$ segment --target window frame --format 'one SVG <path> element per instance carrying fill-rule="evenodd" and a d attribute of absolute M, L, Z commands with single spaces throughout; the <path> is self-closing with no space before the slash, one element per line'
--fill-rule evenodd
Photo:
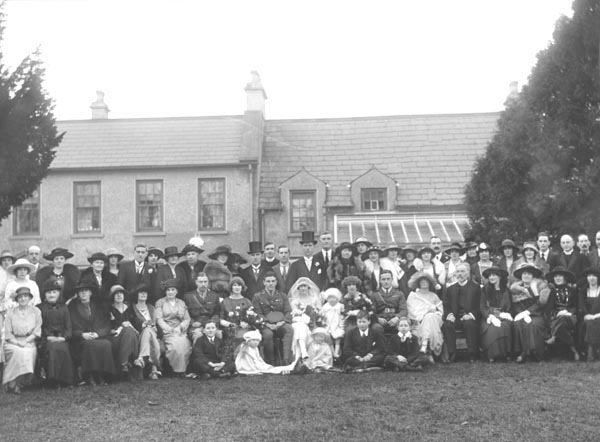
<path fill-rule="evenodd" d="M 13 207 L 12 224 L 13 236 L 20 237 L 36 237 L 41 235 L 41 186 L 37 186 L 39 187 L 33 192 L 32 196 L 23 201 L 21 205 L 17 207 Z M 23 207 L 35 196 L 33 195 L 37 194 L 37 230 L 33 231 L 21 232 L 18 227 L 19 227 L 19 213 L 24 210 L 27 210 Z"/>
<path fill-rule="evenodd" d="M 205 232 L 222 232 L 227 230 L 227 182 L 225 177 L 205 177 L 201 178 L 198 178 L 197 187 L 197 205 L 198 203 L 197 222 L 198 230 Z M 222 202 L 218 204 L 211 204 L 203 203 L 202 198 L 202 182 L 218 182 L 222 183 Z M 214 227 L 207 227 L 202 225 L 203 211 L 203 206 L 222 206 L 222 226 Z"/>
<path fill-rule="evenodd" d="M 75 235 L 96 235 L 102 233 L 102 184 L 100 180 L 92 180 L 88 181 L 73 181 L 73 231 Z M 78 186 L 97 184 L 98 186 L 98 228 L 90 230 L 78 230 L 78 209 L 94 208 L 97 206 L 85 206 L 79 207 L 77 204 L 77 200 L 79 196 L 78 191 L 77 193 Z"/>
<path fill-rule="evenodd" d="M 135 225 L 137 233 L 156 232 L 164 232 L 165 227 L 164 224 L 164 179 L 141 179 L 135 181 Z M 159 204 L 148 204 L 140 205 L 140 184 L 160 184 L 160 200 Z M 159 227 L 143 227 L 141 224 L 141 214 L 140 209 L 145 208 L 154 207 L 159 206 Z"/>
<path fill-rule="evenodd" d="M 361 205 L 361 212 L 371 213 L 374 212 L 384 212 L 388 210 L 387 206 L 388 202 L 388 187 L 364 187 L 360 189 Z M 368 200 L 365 199 L 365 194 L 368 192 L 382 192 L 382 199 L 373 199 L 372 197 Z M 365 203 L 369 200 L 369 208 L 365 208 Z M 373 202 L 377 202 L 377 208 L 373 208 Z M 384 207 L 380 207 L 379 203 L 382 202 Z"/>
<path fill-rule="evenodd" d="M 314 189 L 291 189 L 289 194 L 290 208 L 289 212 L 290 214 L 290 221 L 289 223 L 290 233 L 300 233 L 305 230 L 309 230 L 316 231 L 317 223 L 317 191 Z M 312 198 L 312 211 L 313 209 L 312 218 L 312 226 L 302 227 L 300 224 L 298 229 L 295 228 L 294 223 L 294 198 L 300 195 L 310 195 Z M 311 219 L 308 217 L 304 217 L 304 219 Z M 297 219 L 301 219 L 300 217 Z"/>

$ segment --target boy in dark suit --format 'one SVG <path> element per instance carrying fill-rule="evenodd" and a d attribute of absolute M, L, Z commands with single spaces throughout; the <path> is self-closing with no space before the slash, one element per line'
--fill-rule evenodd
<path fill-rule="evenodd" d="M 385 356 L 385 339 L 383 334 L 374 329 L 370 328 L 370 319 L 368 313 L 364 311 L 360 311 L 357 315 L 357 327 L 347 332 L 344 342 L 342 357 L 344 361 L 345 371 L 362 372 L 377 367 L 382 368 Z"/>
<path fill-rule="evenodd" d="M 204 328 L 203 335 L 195 341 L 192 352 L 192 368 L 194 372 L 204 379 L 217 378 L 230 378 L 235 371 L 235 364 L 229 360 L 224 360 L 225 355 L 223 341 L 216 336 L 217 328 L 215 321 L 211 320 L 205 324 Z"/>
<path fill-rule="evenodd" d="M 385 358 L 384 363 L 385 368 L 391 369 L 397 371 L 421 371 L 423 366 L 430 363 L 427 355 L 420 351 L 419 339 L 411 333 L 409 321 L 406 317 L 401 317 L 398 323 L 398 333 L 389 337 L 388 344 L 388 354 Z"/>

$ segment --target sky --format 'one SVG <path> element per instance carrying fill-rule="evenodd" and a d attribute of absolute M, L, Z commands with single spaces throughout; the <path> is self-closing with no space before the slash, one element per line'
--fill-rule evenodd
<path fill-rule="evenodd" d="M 214 1 L 194 0 L 5 0 L 5 31 L 1 48 L 4 64 L 13 68 L 39 45 L 46 70 L 45 88 L 54 101 L 57 119 L 87 119 L 92 115 L 89 107 L 96 97 L 95 90 L 103 90 L 112 118 L 221 115 L 241 115 L 247 106 L 244 88 L 253 70 L 259 71 L 267 96 L 266 115 L 267 119 L 344 117 L 415 114 L 490 112 L 502 110 L 512 80 L 525 84 L 539 52 L 550 44 L 555 23 L 561 15 L 572 16 L 571 0 L 367 0 L 305 0 L 301 1 L 225 0 Z"/>

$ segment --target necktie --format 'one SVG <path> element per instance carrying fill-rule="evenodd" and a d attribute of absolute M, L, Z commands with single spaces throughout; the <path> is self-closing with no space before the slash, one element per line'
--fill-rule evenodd
<path fill-rule="evenodd" d="M 259 268 L 253 268 L 254 272 L 255 281 L 256 280 L 258 280 L 259 270 Z"/>
<path fill-rule="evenodd" d="M 329 257 L 329 251 L 326 251 L 325 254 L 325 266 L 328 267 L 329 265 L 330 260 Z"/>
<path fill-rule="evenodd" d="M 282 274 L 282 278 L 285 280 L 287 276 L 287 266 L 283 266 L 285 267 L 282 267 L 282 271 L 281 272 Z"/>
<path fill-rule="evenodd" d="M 209 338 L 210 343 L 214 345 L 214 338 Z"/>

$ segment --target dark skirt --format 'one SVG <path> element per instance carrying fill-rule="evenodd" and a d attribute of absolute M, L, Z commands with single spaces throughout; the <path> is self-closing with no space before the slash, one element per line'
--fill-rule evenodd
<path fill-rule="evenodd" d="M 531 316 L 532 321 L 528 324 L 522 320 L 513 322 L 513 344 L 515 353 L 525 356 L 533 354 L 540 358 L 544 357 L 545 347 L 545 340 L 548 332 L 546 326 L 544 318 L 540 316 L 535 316 Z"/>
<path fill-rule="evenodd" d="M 564 316 L 556 317 L 552 319 L 550 325 L 550 329 L 551 335 L 555 337 L 557 340 L 562 342 L 570 346 L 574 346 L 575 343 L 574 338 L 576 319 L 575 314 L 570 316 Z"/>
<path fill-rule="evenodd" d="M 44 363 L 48 380 L 55 381 L 65 384 L 70 385 L 74 384 L 74 376 L 73 363 L 70 350 L 69 345 L 66 341 L 61 342 L 46 342 L 43 350 L 45 357 Z"/>
<path fill-rule="evenodd" d="M 481 346 L 487 357 L 487 358 L 492 359 L 505 358 L 511 354 L 512 348 L 512 321 L 502 319 L 500 328 L 488 323 L 483 319 L 481 323 Z"/>
<path fill-rule="evenodd" d="M 138 357 L 139 351 L 139 335 L 135 329 L 131 327 L 123 327 L 118 336 L 112 336 L 111 339 L 114 354 L 114 358 L 118 365 L 122 365 L 133 362 Z"/>
<path fill-rule="evenodd" d="M 111 374 L 116 374 L 113 356 L 111 341 L 107 339 L 101 338 L 87 341 L 84 340 L 81 344 L 81 365 L 83 373 L 100 372 Z"/>
<path fill-rule="evenodd" d="M 587 321 L 586 320 L 582 321 L 583 332 L 582 335 L 586 344 L 589 345 L 600 345 L 600 318 Z"/>

